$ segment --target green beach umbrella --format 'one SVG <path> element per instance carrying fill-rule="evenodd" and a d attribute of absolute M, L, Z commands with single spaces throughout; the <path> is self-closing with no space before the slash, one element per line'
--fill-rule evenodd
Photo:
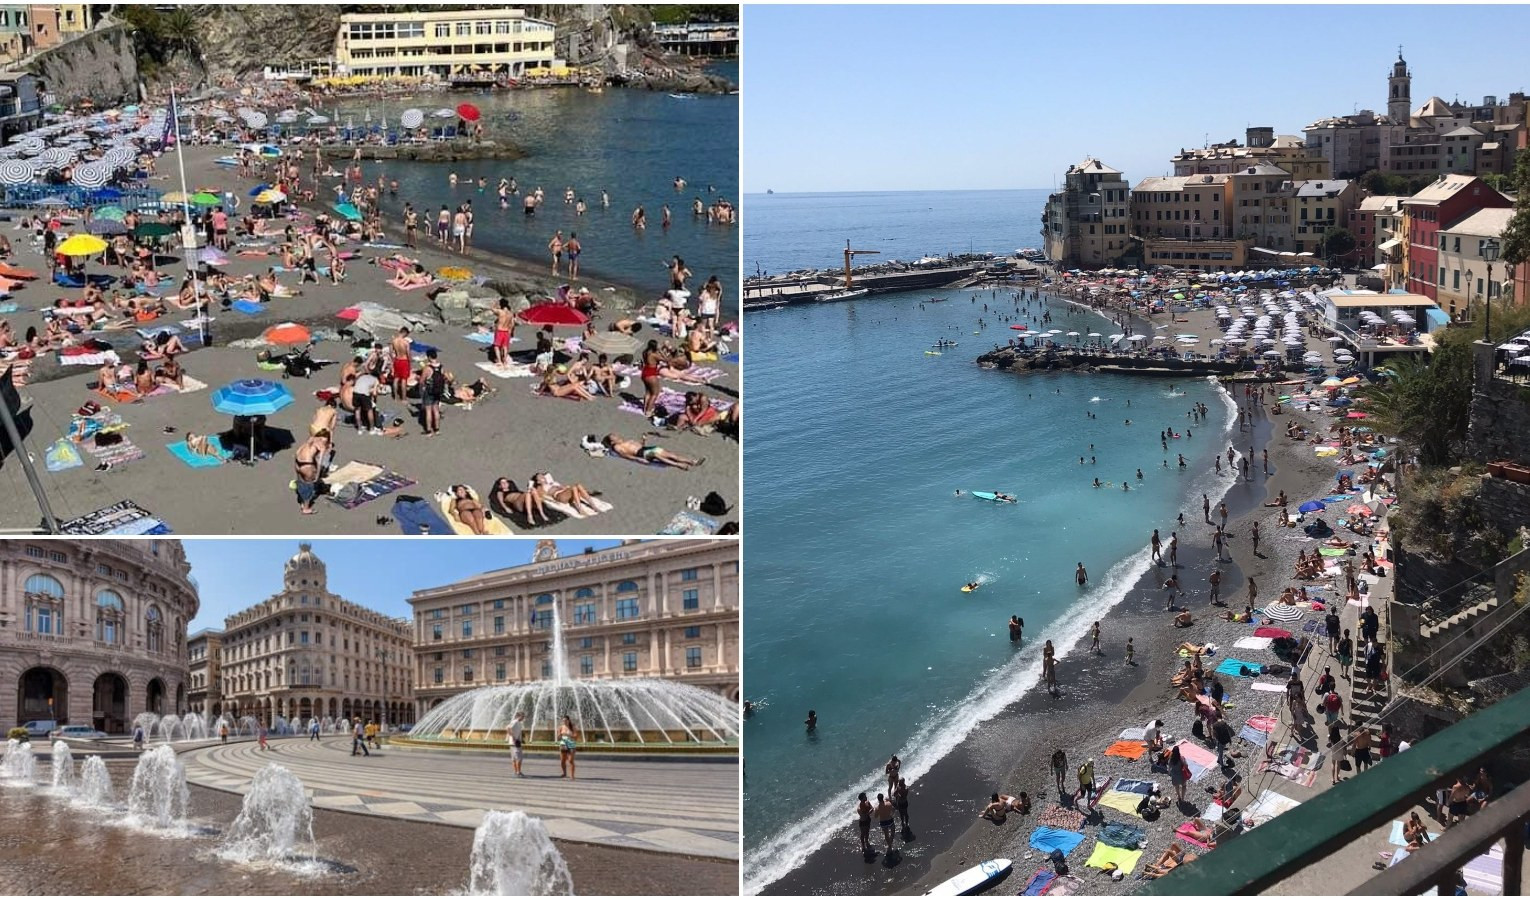
<path fill-rule="evenodd" d="M 134 230 L 134 235 L 138 237 L 163 237 L 177 232 L 175 226 L 161 222 L 148 222 L 138 225 Z"/>
<path fill-rule="evenodd" d="M 94 212 L 94 218 L 121 222 L 124 220 L 126 215 L 125 211 L 121 208 L 116 206 L 106 206 Z"/>
<path fill-rule="evenodd" d="M 200 206 L 214 206 L 222 203 L 221 199 L 217 196 L 208 192 L 202 191 L 191 196 L 190 201 L 192 204 Z"/>

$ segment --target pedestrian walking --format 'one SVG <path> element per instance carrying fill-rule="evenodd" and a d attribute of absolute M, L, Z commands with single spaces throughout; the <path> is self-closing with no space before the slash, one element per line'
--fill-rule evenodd
<path fill-rule="evenodd" d="M 1135 666 L 1134 657 L 1134 650 L 1132 637 L 1128 636 L 1125 647 L 1125 663 L 1130 666 Z"/>
<path fill-rule="evenodd" d="M 1065 781 L 1068 765 L 1066 754 L 1064 750 L 1060 748 L 1055 750 L 1051 758 L 1051 766 L 1057 790 L 1058 798 L 1062 797 L 1065 791 Z"/>
<path fill-rule="evenodd" d="M 350 755 L 354 757 L 359 749 L 363 756 L 369 757 L 370 753 L 366 744 L 364 726 L 359 717 L 354 723 L 352 733 L 353 743 Z"/>
<path fill-rule="evenodd" d="M 1353 660 L 1353 642 L 1348 629 L 1344 629 L 1340 638 L 1337 643 L 1337 656 L 1340 666 L 1340 676 L 1350 681 L 1350 670 Z"/>
<path fill-rule="evenodd" d="M 565 715 L 560 723 L 557 736 L 559 747 L 561 776 L 576 780 L 575 763 L 575 757 L 577 745 L 577 735 L 570 717 Z"/>
<path fill-rule="evenodd" d="M 1091 645 L 1090 649 L 1097 654 L 1103 655 L 1100 645 L 1101 626 L 1097 619 L 1091 629 Z"/>
<path fill-rule="evenodd" d="M 507 729 L 507 735 L 511 750 L 512 769 L 516 777 L 525 777 L 522 770 L 523 762 L 524 720 L 525 716 L 524 711 L 518 711 Z"/>
<path fill-rule="evenodd" d="M 1231 765 L 1227 758 L 1227 752 L 1234 736 L 1232 731 L 1225 719 L 1219 716 L 1212 726 L 1212 733 L 1217 746 L 1217 753 L 1218 765 L 1225 768 Z"/>
<path fill-rule="evenodd" d="M 263 721 L 258 727 L 258 746 L 260 750 L 265 751 L 271 750 L 268 743 L 268 730 Z"/>
<path fill-rule="evenodd" d="M 145 734 L 142 725 L 136 725 L 133 734 L 133 744 L 135 750 L 142 750 L 145 742 Z"/>

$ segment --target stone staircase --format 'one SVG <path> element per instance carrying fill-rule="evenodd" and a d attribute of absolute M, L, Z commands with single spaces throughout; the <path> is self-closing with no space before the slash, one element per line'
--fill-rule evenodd
<path fill-rule="evenodd" d="M 1391 659 L 1387 644 L 1377 641 L 1385 662 L 1383 668 L 1389 677 L 1380 683 L 1379 688 L 1375 693 L 1370 693 L 1359 686 L 1363 681 L 1363 659 L 1360 655 L 1364 644 L 1357 640 L 1356 654 L 1349 684 L 1349 721 L 1357 723 L 1371 721 L 1377 718 L 1390 700 Z M 1380 725 L 1373 725 L 1368 730 L 1372 732 L 1373 746 L 1380 733 Z M 1373 759 L 1377 755 L 1373 748 Z"/>
<path fill-rule="evenodd" d="M 1450 615 L 1438 621 L 1422 623 L 1419 633 L 1423 639 L 1428 641 L 1445 634 L 1457 626 L 1471 622 L 1480 616 L 1489 613 L 1501 604 L 1493 590 L 1489 589 L 1484 592 L 1479 592 L 1480 599 L 1467 603 Z"/>

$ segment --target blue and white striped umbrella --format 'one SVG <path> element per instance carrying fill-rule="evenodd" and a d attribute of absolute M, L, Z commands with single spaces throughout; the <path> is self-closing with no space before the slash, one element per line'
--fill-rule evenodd
<path fill-rule="evenodd" d="M 1269 619 L 1281 622 L 1295 622 L 1304 619 L 1304 613 L 1294 605 L 1288 605 L 1276 602 L 1264 608 L 1263 613 Z"/>
<path fill-rule="evenodd" d="M 400 119 L 400 126 L 411 129 L 419 127 L 424 121 L 425 115 L 423 111 L 417 108 L 409 108 L 402 113 Z"/>
<path fill-rule="evenodd" d="M 294 402 L 294 398 L 285 386 L 278 383 L 260 379 L 248 379 L 233 382 L 217 389 L 212 395 L 211 402 L 216 410 L 225 414 L 243 416 L 268 415 L 277 412 Z"/>
<path fill-rule="evenodd" d="M 31 183 L 34 179 L 34 170 L 31 163 L 23 160 L 7 159 L 0 161 L 0 184 L 13 186 Z"/>
<path fill-rule="evenodd" d="M 110 167 L 99 163 L 86 163 L 75 166 L 70 181 L 77 186 L 87 188 L 98 188 L 104 186 L 110 181 L 111 173 Z"/>

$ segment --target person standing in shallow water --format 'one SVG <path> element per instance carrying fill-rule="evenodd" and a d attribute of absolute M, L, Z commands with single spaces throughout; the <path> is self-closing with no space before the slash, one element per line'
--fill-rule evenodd
<path fill-rule="evenodd" d="M 898 816 L 900 828 L 907 840 L 909 828 L 908 799 L 909 792 L 905 779 L 899 777 L 895 786 L 892 791 L 893 804 Z"/>
<path fill-rule="evenodd" d="M 809 710 L 804 723 L 805 724 L 807 733 L 812 734 L 816 732 L 817 720 L 816 710 Z M 864 793 L 861 799 L 865 799 Z"/>
<path fill-rule="evenodd" d="M 1080 561 L 1077 565 L 1075 574 L 1076 582 L 1079 587 L 1083 587 L 1087 585 L 1088 581 L 1088 574 L 1083 563 Z"/>
<path fill-rule="evenodd" d="M 863 855 L 867 857 L 871 856 L 873 852 L 869 842 L 871 823 L 873 808 L 869 801 L 866 792 L 861 792 L 858 797 L 856 808 L 859 838 Z"/>
<path fill-rule="evenodd" d="M 875 811 L 879 826 L 882 831 L 886 853 L 891 854 L 893 850 L 895 809 L 882 793 L 878 793 Z"/>
<path fill-rule="evenodd" d="M 1010 639 L 1013 642 L 1018 642 L 1022 640 L 1024 623 L 1017 615 L 1013 615 L 1008 623 Z"/>

